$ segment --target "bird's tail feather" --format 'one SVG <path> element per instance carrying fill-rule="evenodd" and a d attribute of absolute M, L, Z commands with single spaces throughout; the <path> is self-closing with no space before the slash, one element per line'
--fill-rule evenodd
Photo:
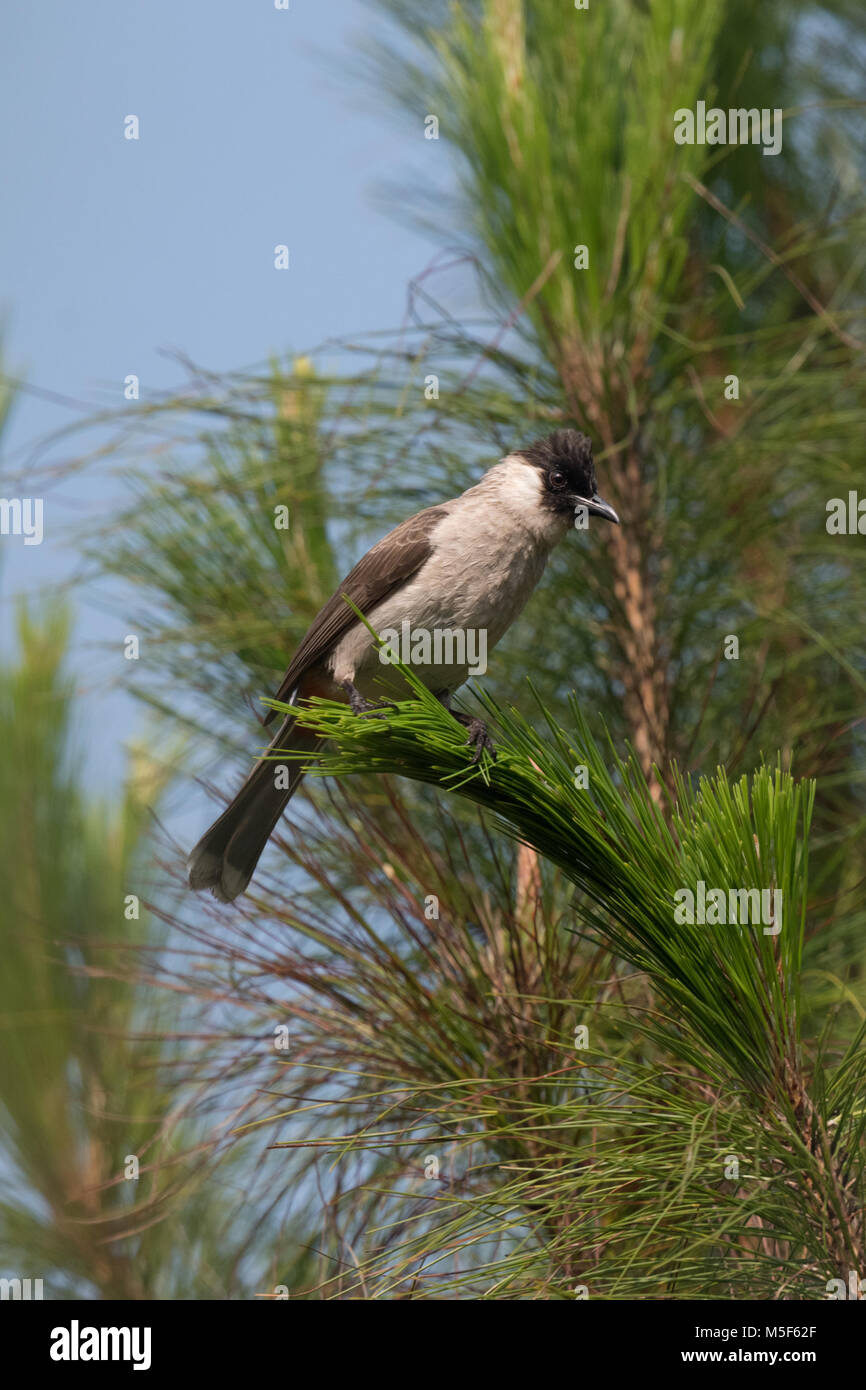
<path fill-rule="evenodd" d="M 245 891 L 261 855 L 286 805 L 304 777 L 304 764 L 293 760 L 282 764 L 266 757 L 257 763 L 229 806 L 200 839 L 188 858 L 188 877 L 190 885 L 196 891 L 209 888 L 220 901 L 230 902 Z M 288 715 L 281 725 L 268 749 L 268 755 L 281 750 L 313 753 L 323 744 L 321 739 L 295 726 L 294 715 Z"/>

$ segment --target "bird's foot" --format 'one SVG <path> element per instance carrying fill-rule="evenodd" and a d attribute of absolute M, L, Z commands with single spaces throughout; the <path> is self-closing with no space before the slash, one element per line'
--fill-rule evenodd
<path fill-rule="evenodd" d="M 364 697 L 351 681 L 344 681 L 341 686 L 347 693 L 351 710 L 355 715 L 360 716 L 366 715 L 375 718 L 383 718 L 388 709 L 396 708 L 395 702 L 385 699 L 378 701 L 369 701 Z"/>
<path fill-rule="evenodd" d="M 467 746 L 474 746 L 475 750 L 472 761 L 476 764 L 480 761 L 486 751 L 494 761 L 496 757 L 495 746 L 489 734 L 485 724 L 481 719 L 458 711 L 449 710 L 453 717 L 467 729 L 468 733 Z"/>

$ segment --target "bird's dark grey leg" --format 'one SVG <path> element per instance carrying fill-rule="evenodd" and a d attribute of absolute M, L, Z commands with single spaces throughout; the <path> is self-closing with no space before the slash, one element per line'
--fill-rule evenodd
<path fill-rule="evenodd" d="M 348 696 L 350 708 L 355 715 L 363 715 L 375 712 L 373 717 L 382 717 L 387 708 L 394 708 L 394 702 L 388 700 L 370 701 L 365 698 L 351 681 L 347 680 L 340 683 Z"/>
<path fill-rule="evenodd" d="M 462 712 L 453 710 L 450 701 L 450 692 L 446 691 L 436 692 L 436 697 L 454 718 L 468 730 L 467 746 L 475 746 L 475 751 L 472 761 L 478 764 L 485 750 L 494 760 L 496 756 L 495 746 L 483 721 L 478 718 Z"/>

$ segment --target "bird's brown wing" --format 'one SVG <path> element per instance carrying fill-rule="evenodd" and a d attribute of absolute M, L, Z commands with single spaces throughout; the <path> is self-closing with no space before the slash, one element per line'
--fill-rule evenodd
<path fill-rule="evenodd" d="M 293 658 L 274 699 L 287 700 L 305 673 L 331 651 L 335 643 L 358 618 L 343 596 L 347 596 L 365 616 L 378 604 L 419 570 L 431 553 L 430 533 L 450 509 L 445 505 L 428 508 L 407 519 L 371 548 L 340 584 L 337 590 L 316 616 Z M 277 711 L 270 710 L 264 721 L 266 725 L 271 721 Z"/>

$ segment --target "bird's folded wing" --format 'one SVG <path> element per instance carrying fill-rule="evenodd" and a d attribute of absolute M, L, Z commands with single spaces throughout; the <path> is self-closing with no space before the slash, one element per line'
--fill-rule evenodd
<path fill-rule="evenodd" d="M 449 507 L 445 505 L 425 509 L 402 523 L 371 548 L 346 577 L 312 622 L 293 659 L 274 698 L 278 700 L 288 700 L 304 674 L 329 654 L 338 640 L 357 619 L 345 596 L 366 616 L 390 594 L 417 573 L 431 553 L 431 532 L 448 513 Z M 270 710 L 264 722 L 269 723 L 277 711 Z"/>

